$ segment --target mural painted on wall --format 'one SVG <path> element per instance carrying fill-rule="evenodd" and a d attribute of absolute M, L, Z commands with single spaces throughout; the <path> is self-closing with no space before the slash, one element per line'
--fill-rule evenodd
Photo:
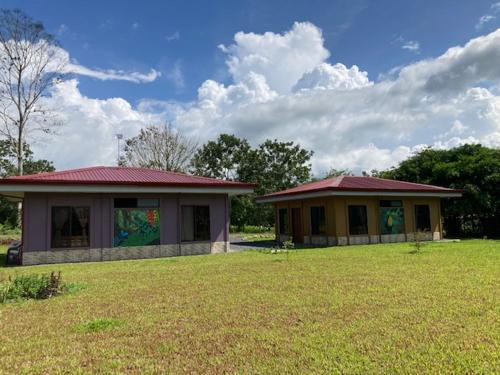
<path fill-rule="evenodd" d="M 404 233 L 404 211 L 402 207 L 381 207 L 379 213 L 379 217 L 381 229 L 381 234 L 399 234 Z"/>
<path fill-rule="evenodd" d="M 143 246 L 160 244 L 160 218 L 159 209 L 146 209 L 124 208 L 115 209 L 114 220 L 114 237 L 113 246 L 118 247 Z"/>

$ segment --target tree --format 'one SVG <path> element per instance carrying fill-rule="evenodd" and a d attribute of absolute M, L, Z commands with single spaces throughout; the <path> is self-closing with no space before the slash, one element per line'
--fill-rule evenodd
<path fill-rule="evenodd" d="M 192 172 L 199 175 L 253 183 L 258 184 L 255 193 L 244 196 L 235 197 L 231 198 L 231 222 L 240 227 L 246 224 L 259 225 L 269 225 L 274 223 L 274 215 L 271 207 L 267 205 L 257 205 L 255 201 L 256 196 L 296 186 L 310 179 L 311 166 L 309 163 L 312 153 L 291 142 L 280 142 L 276 140 L 267 140 L 256 148 L 252 148 L 246 140 L 238 138 L 233 135 L 223 134 L 215 141 L 210 141 L 198 150 L 192 162 Z"/>
<path fill-rule="evenodd" d="M 354 173 L 349 169 L 340 169 L 330 168 L 325 177 L 325 178 L 329 178 L 343 176 L 354 176 Z"/>
<path fill-rule="evenodd" d="M 57 47 L 58 45 L 53 36 L 45 31 L 43 25 L 30 17 L 20 10 L 12 10 L 0 9 L 0 132 L 10 143 L 14 148 L 16 159 L 17 174 L 21 176 L 24 172 L 24 147 L 26 143 L 28 133 L 33 130 L 39 130 L 46 133 L 50 132 L 56 123 L 55 112 L 43 104 L 41 99 L 48 94 L 51 87 L 61 81 L 64 65 L 64 59 L 60 58 Z"/>
<path fill-rule="evenodd" d="M 138 135 L 125 141 L 125 155 L 120 162 L 121 165 L 133 166 L 158 169 L 162 170 L 178 172 L 185 172 L 193 155 L 197 148 L 197 144 L 178 130 L 174 129 L 170 124 L 163 125 L 153 125 L 141 130 Z"/>
<path fill-rule="evenodd" d="M 429 148 L 422 151 L 402 162 L 396 167 L 386 171 L 377 172 L 375 176 L 413 182 L 431 184 L 465 190 L 462 198 L 450 199 L 443 200 L 443 214 L 448 235 L 500 236 L 500 150 L 488 148 L 478 145 L 465 145 L 447 150 L 436 150 Z"/>
<path fill-rule="evenodd" d="M 7 140 L 0 140 L 0 177 L 6 177 L 14 175 L 17 175 L 17 168 L 16 163 L 17 159 L 15 147 Z M 31 174 L 43 172 L 50 172 L 55 170 L 52 162 L 42 159 L 37 160 L 33 158 L 33 153 L 28 145 L 26 143 L 23 148 L 24 169 L 27 174 Z M 18 216 L 19 210 L 15 204 L 0 196 L 0 223 L 12 227 L 16 226 L 18 223 Z"/>
<path fill-rule="evenodd" d="M 238 138 L 233 135 L 221 134 L 216 141 L 209 141 L 195 154 L 191 162 L 192 172 L 197 175 L 222 179 L 229 180 L 238 180 L 240 172 L 239 168 L 249 155 L 251 148 L 249 144 L 246 140 Z"/>

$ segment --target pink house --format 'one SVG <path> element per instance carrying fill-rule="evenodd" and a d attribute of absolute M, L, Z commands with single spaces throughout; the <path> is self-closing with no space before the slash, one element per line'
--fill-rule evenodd
<path fill-rule="evenodd" d="M 253 192 L 253 185 L 149 169 L 125 167 L 93 167 L 87 168 L 5 178 L 0 181 L 0 194 L 13 201 L 23 201 L 22 250 L 22 265 L 48 263 L 94 261 L 174 256 L 225 252 L 229 250 L 229 196 Z"/>

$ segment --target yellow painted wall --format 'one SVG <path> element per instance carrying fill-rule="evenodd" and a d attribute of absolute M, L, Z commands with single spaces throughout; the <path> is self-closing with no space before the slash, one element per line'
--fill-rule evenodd
<path fill-rule="evenodd" d="M 348 205 L 366 205 L 368 218 L 368 235 L 379 235 L 379 205 L 380 200 L 402 200 L 404 209 L 406 234 L 415 232 L 415 210 L 414 206 L 417 204 L 428 204 L 430 208 L 430 215 L 432 232 L 438 232 L 442 234 L 442 229 L 440 205 L 440 198 L 410 197 L 365 197 L 343 196 L 336 196 L 332 197 L 316 198 L 309 199 L 288 201 L 275 203 L 276 220 L 278 217 L 278 208 L 288 208 L 288 227 L 291 232 L 291 208 L 298 207 L 302 208 L 302 212 L 303 232 L 305 236 L 309 236 L 311 232 L 310 223 L 310 207 L 315 206 L 325 206 L 327 234 L 325 235 L 332 236 L 349 236 L 348 223 Z M 276 231 L 278 231 L 279 226 L 277 220 Z"/>

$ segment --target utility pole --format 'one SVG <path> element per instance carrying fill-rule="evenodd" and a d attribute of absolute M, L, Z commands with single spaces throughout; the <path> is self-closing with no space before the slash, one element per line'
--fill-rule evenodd
<path fill-rule="evenodd" d="M 123 134 L 119 133 L 118 132 L 115 136 L 117 140 L 117 164 L 119 167 L 120 163 L 121 145 L 121 141 L 123 138 Z"/>

